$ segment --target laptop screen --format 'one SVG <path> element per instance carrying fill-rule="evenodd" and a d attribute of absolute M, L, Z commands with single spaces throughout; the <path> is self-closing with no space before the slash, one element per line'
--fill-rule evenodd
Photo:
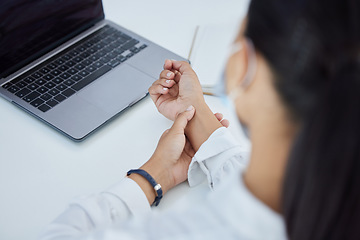
<path fill-rule="evenodd" d="M 19 69 L 49 51 L 55 48 L 69 39 L 92 25 L 96 22 L 104 18 L 103 8 L 101 0 L 10 0 L 0 0 L 0 77 L 5 77 Z"/>

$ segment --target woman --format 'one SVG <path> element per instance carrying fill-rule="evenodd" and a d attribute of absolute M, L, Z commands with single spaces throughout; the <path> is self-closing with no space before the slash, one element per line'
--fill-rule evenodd
<path fill-rule="evenodd" d="M 159 80 L 148 90 L 160 113 L 175 121 L 171 129 L 164 133 L 153 156 L 141 169 L 146 171 L 162 188 L 151 183 L 136 171 L 104 193 L 77 200 L 56 220 L 48 228 L 42 239 L 259 239 L 358 239 L 360 235 L 360 128 L 360 24 L 360 5 L 357 1 L 345 0 L 339 1 L 281 0 L 277 1 L 253 0 L 250 6 L 244 36 L 240 36 L 237 42 L 240 48 L 230 59 L 226 72 L 226 89 L 234 103 L 239 119 L 249 130 L 252 147 L 249 165 L 246 167 L 240 144 L 233 139 L 228 129 L 224 129 L 205 103 L 196 74 L 187 63 L 167 60 Z M 206 178 L 214 191 L 210 192 L 205 201 L 196 203 L 188 209 L 174 210 L 161 214 L 149 213 L 150 203 L 160 204 L 161 189 L 164 193 L 188 178 L 190 185 L 195 185 Z"/>

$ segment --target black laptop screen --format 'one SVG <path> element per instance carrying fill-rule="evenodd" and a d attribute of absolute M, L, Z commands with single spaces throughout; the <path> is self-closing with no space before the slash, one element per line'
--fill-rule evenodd
<path fill-rule="evenodd" d="M 101 0 L 0 0 L 0 77 L 4 77 L 17 70 L 34 60 L 48 51 L 58 46 L 80 32 L 94 24 L 96 22 L 104 18 L 103 8 Z"/>

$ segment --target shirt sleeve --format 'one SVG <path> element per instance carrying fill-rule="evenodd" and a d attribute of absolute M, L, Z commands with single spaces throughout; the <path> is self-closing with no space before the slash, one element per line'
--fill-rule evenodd
<path fill-rule="evenodd" d="M 223 127 L 216 130 L 201 146 L 193 158 L 188 171 L 188 182 L 191 187 L 196 186 L 206 179 L 207 179 L 210 188 L 214 190 L 225 177 L 231 175 L 236 172 L 241 168 L 245 168 L 247 166 L 249 154 L 249 150 L 247 149 L 238 142 L 227 128 Z"/>
<path fill-rule="evenodd" d="M 67 210 L 50 224 L 44 231 L 40 238 L 41 240 L 50 239 L 70 239 L 69 236 L 80 239 L 96 229 L 102 229 L 124 221 L 134 216 L 138 216 L 145 215 L 151 211 L 148 201 L 144 193 L 135 181 L 125 177 L 124 179 L 107 190 L 101 193 L 75 199 L 69 206 Z"/>

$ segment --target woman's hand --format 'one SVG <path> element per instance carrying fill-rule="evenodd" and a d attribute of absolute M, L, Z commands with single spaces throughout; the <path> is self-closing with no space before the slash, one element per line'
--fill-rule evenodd
<path fill-rule="evenodd" d="M 196 107 L 200 104 L 205 103 L 200 83 L 196 74 L 188 63 L 180 61 L 166 60 L 164 65 L 164 69 L 161 73 L 159 79 L 153 83 L 149 90 L 150 95 L 156 106 L 159 112 L 169 119 L 174 121 L 179 113 L 183 112 L 188 106 L 192 105 Z"/>
<path fill-rule="evenodd" d="M 185 138 L 184 130 L 188 123 L 193 117 L 195 113 L 195 108 L 191 105 L 183 113 L 179 113 L 172 127 L 164 132 L 160 139 L 157 147 L 152 157 L 139 169 L 142 169 L 149 173 L 161 186 L 164 194 L 170 189 L 187 179 L 187 173 L 190 162 L 195 153 L 189 142 Z M 128 177 L 132 179 L 142 188 L 151 206 L 155 198 L 155 192 L 149 182 L 137 174 L 132 174 Z"/>
<path fill-rule="evenodd" d="M 185 136 L 184 131 L 188 123 L 193 117 L 195 113 L 194 107 L 190 105 L 185 112 L 179 114 L 172 127 L 164 132 L 160 139 L 157 147 L 152 157 L 142 168 L 150 168 L 144 170 L 153 172 L 154 171 L 153 167 L 162 171 L 157 171 L 159 175 L 163 175 L 159 177 L 159 182 L 162 186 L 164 192 L 181 183 L 187 179 L 187 174 L 190 163 L 195 154 L 195 152 L 192 146 Z M 229 125 L 229 121 L 223 118 L 223 114 L 217 113 L 214 115 L 223 126 L 228 127 Z"/>
<path fill-rule="evenodd" d="M 185 138 L 184 130 L 188 123 L 193 117 L 195 113 L 195 109 L 191 106 L 184 112 L 178 115 L 172 127 L 164 132 L 160 139 L 157 147 L 153 155 L 148 162 L 145 163 L 141 168 L 149 173 L 162 187 L 164 194 L 173 187 L 179 184 L 187 179 L 187 174 L 190 163 L 195 154 L 195 152 L 189 141 Z M 129 175 L 129 177 L 138 183 L 146 195 L 150 204 L 152 204 L 155 198 L 155 192 L 151 185 L 142 177 L 136 174 Z M 218 121 L 225 127 L 229 127 L 229 121 L 223 118 L 222 113 L 216 113 L 215 116 Z"/>

